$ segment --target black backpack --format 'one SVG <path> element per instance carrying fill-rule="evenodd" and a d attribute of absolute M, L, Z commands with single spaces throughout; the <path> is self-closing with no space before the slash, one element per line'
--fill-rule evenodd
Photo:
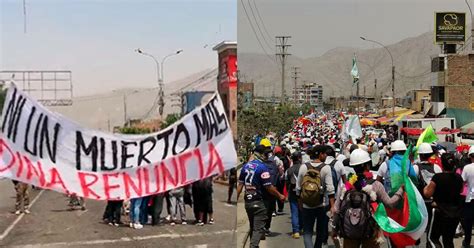
<path fill-rule="evenodd" d="M 434 165 L 430 163 L 417 163 L 418 167 L 417 184 L 417 188 L 420 193 L 425 200 L 427 199 L 424 195 L 423 191 L 426 186 L 427 186 L 427 182 L 425 180 L 425 176 L 424 178 L 423 174 L 426 174 L 432 177 L 435 174 L 434 169 Z"/>
<path fill-rule="evenodd" d="M 370 196 L 366 193 L 354 189 L 349 191 L 345 192 L 343 200 L 341 201 L 339 213 L 335 217 L 335 223 L 337 231 L 341 237 L 354 240 L 358 240 L 367 239 L 373 237 L 376 224 L 372 214 L 372 208 L 370 202 Z"/>

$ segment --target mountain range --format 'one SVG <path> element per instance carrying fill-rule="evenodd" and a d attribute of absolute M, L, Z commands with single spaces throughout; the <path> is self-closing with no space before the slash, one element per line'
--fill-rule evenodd
<path fill-rule="evenodd" d="M 356 89 L 353 85 L 350 73 L 352 66 L 352 60 L 355 54 L 360 75 L 360 96 L 364 95 L 364 89 L 367 96 L 391 95 L 391 60 L 388 52 L 383 47 L 367 49 L 363 49 L 348 47 L 337 47 L 326 52 L 318 57 L 301 58 L 294 56 L 289 56 L 286 65 L 285 90 L 287 95 L 290 95 L 294 86 L 293 71 L 291 67 L 298 66 L 300 73 L 296 84 L 300 85 L 306 82 L 311 83 L 316 83 L 323 86 L 323 97 L 334 96 L 348 96 L 356 94 Z M 395 69 L 395 93 L 397 97 L 404 96 L 410 90 L 422 88 L 428 88 L 432 85 L 431 58 L 440 54 L 441 50 L 439 46 L 434 44 L 432 32 L 428 32 L 415 37 L 408 38 L 385 47 L 392 53 Z M 281 65 L 274 57 L 261 54 L 245 53 L 238 53 L 240 81 L 255 83 L 255 95 L 260 96 L 274 96 L 279 97 L 281 93 Z M 375 93 L 374 79 L 377 78 L 377 90 Z"/>

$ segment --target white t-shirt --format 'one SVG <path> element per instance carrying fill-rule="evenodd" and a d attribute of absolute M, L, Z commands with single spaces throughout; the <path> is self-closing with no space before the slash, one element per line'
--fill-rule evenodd
<path fill-rule="evenodd" d="M 474 163 L 470 163 L 472 164 L 465 165 L 461 175 L 463 179 L 467 184 L 468 190 L 467 188 L 466 202 L 470 202 L 473 198 L 474 200 Z"/>

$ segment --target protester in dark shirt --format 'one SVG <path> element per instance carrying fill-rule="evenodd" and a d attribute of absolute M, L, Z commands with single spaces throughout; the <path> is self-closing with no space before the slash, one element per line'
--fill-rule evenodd
<path fill-rule="evenodd" d="M 433 221 L 431 225 L 431 230 L 428 242 L 430 242 L 433 247 L 442 247 L 439 239 L 442 235 L 443 247 L 447 248 L 454 247 L 453 241 L 456 229 L 460 219 L 462 208 L 462 201 L 461 194 L 463 186 L 463 181 L 460 175 L 459 175 L 454 172 L 456 161 L 453 154 L 446 153 L 442 155 L 441 159 L 444 171 L 443 173 L 435 174 L 429 184 L 423 189 L 425 197 L 433 197 L 433 202 L 434 206 L 433 211 Z"/>

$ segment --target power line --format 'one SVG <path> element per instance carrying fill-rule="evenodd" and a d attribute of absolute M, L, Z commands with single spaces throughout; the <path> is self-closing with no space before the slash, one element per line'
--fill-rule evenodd
<path fill-rule="evenodd" d="M 264 33 L 262 31 L 260 27 L 259 22 L 256 17 L 252 6 L 250 2 L 250 0 L 247 1 L 250 8 L 250 10 L 254 20 L 255 20 L 255 23 L 258 29 L 261 36 L 266 44 L 271 51 L 272 47 L 267 40 Z"/>
<path fill-rule="evenodd" d="M 271 36 L 267 30 L 265 23 L 262 18 L 260 14 L 259 10 L 256 4 L 255 0 L 253 1 L 254 5 L 255 9 L 256 9 L 257 15 L 259 18 L 262 24 L 263 28 L 265 32 L 269 38 L 273 37 L 272 34 Z"/>
<path fill-rule="evenodd" d="M 276 60 L 275 62 L 274 59 L 267 53 L 260 39 L 257 34 L 256 30 L 253 24 L 253 23 L 250 18 L 244 3 L 243 0 L 239 1 L 241 2 L 243 8 L 248 21 L 250 25 L 254 35 L 258 42 L 261 48 L 265 54 L 272 62 L 276 64 Z"/>

